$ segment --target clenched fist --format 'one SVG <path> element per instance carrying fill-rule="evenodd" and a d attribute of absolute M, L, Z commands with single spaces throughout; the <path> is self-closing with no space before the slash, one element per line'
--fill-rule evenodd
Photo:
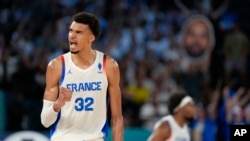
<path fill-rule="evenodd" d="M 72 96 L 72 93 L 70 89 L 64 87 L 60 87 L 59 91 L 59 95 L 58 98 L 54 104 L 54 105 L 53 107 L 56 112 L 59 112 L 61 108 L 62 107 L 64 106 L 66 102 L 70 101 Z"/>

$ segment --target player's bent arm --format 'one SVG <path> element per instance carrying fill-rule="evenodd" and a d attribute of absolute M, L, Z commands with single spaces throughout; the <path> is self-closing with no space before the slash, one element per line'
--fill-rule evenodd
<path fill-rule="evenodd" d="M 61 73 L 62 61 L 58 58 L 49 62 L 46 73 L 46 85 L 44 93 L 43 102 L 43 106 L 41 114 L 41 123 L 42 123 L 44 127 L 48 127 L 52 125 L 55 121 L 57 117 L 57 114 L 60 109 L 58 108 L 61 108 L 57 105 L 55 103 L 56 100 L 58 95 L 58 84 L 60 79 Z"/>
<path fill-rule="evenodd" d="M 111 117 L 112 135 L 113 141 L 123 141 L 123 120 L 121 104 L 121 99 L 120 80 L 120 76 L 119 67 L 116 61 L 111 58 L 112 57 L 107 57 L 107 76 L 109 85 L 108 89 L 109 93 L 111 110 Z"/>
<path fill-rule="evenodd" d="M 170 138 L 171 134 L 171 130 L 169 126 L 168 122 L 161 122 L 159 126 L 154 129 L 153 133 L 152 133 L 147 141 L 164 141 Z"/>

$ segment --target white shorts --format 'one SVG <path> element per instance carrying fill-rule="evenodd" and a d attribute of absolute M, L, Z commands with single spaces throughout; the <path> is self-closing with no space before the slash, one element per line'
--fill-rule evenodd
<path fill-rule="evenodd" d="M 104 139 L 103 138 L 99 138 L 99 139 L 87 140 L 83 140 L 86 141 L 104 141 Z"/>

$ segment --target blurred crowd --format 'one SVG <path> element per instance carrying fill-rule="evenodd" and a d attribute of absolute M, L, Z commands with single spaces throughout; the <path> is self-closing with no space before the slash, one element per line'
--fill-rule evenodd
<path fill-rule="evenodd" d="M 93 48 L 105 52 L 117 60 L 120 66 L 123 109 L 125 127 L 140 127 L 152 130 L 154 122 L 168 113 L 166 103 L 171 92 L 177 90 L 185 90 L 194 98 L 197 106 L 197 113 L 196 118 L 190 126 L 194 140 L 199 141 L 228 140 L 229 124 L 248 124 L 250 120 L 250 92 L 248 72 L 250 68 L 249 39 L 248 33 L 241 29 L 239 15 L 226 12 L 230 7 L 230 0 L 225 0 L 220 2 L 213 0 L 193 0 L 193 5 L 180 0 L 103 0 L 28 0 L 24 3 L 18 0 L 1 0 L 0 5 L 0 54 L 1 58 L 0 69 L 1 86 L 0 91 L 0 131 L 10 131 L 27 130 L 48 131 L 40 124 L 40 115 L 45 84 L 45 74 L 48 61 L 69 50 L 67 40 L 69 23 L 71 23 L 71 17 L 75 12 L 84 11 L 94 13 L 100 20 L 102 31 L 102 35 L 94 44 Z M 185 63 L 181 56 L 180 42 L 181 30 L 184 22 L 193 14 L 202 14 L 210 20 L 214 29 L 215 43 L 206 65 L 194 65 L 190 64 L 184 69 L 179 65 Z M 212 4 L 203 4 L 207 2 L 212 2 Z"/>

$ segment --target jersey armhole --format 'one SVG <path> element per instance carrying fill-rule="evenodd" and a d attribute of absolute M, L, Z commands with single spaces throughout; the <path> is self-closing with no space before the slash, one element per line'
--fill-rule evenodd
<path fill-rule="evenodd" d="M 106 59 L 107 57 L 105 53 L 103 56 L 103 72 L 105 76 L 106 74 Z"/>
<path fill-rule="evenodd" d="M 170 125 L 169 121 L 165 121 L 162 123 L 164 123 L 168 126 L 169 132 L 169 138 L 168 136 L 167 141 L 171 139 L 172 137 L 171 125 Z"/>
<path fill-rule="evenodd" d="M 64 79 L 65 75 L 65 62 L 64 55 L 61 55 L 60 57 L 62 64 L 62 71 L 61 69 L 62 72 L 61 77 L 59 83 L 59 87 L 61 85 Z"/>

